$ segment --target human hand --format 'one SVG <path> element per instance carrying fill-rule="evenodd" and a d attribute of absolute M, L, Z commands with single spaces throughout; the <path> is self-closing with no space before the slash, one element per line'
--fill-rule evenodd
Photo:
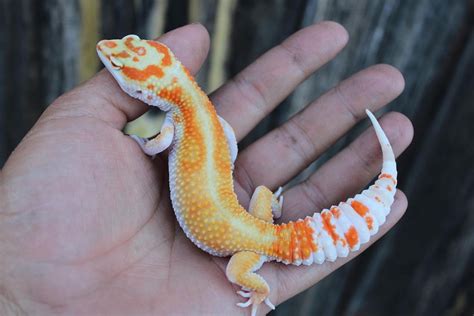
<path fill-rule="evenodd" d="M 45 112 L 9 158 L 0 174 L 0 309 L 36 314 L 104 314 L 108 315 L 177 314 L 247 314 L 249 310 L 237 308 L 236 287 L 229 283 L 224 272 L 228 259 L 213 257 L 195 247 L 184 235 L 174 217 L 169 198 L 166 157 L 160 155 L 155 161 L 144 155 L 138 145 L 121 131 L 126 123 L 144 113 L 146 105 L 125 95 L 106 71 L 101 71 L 97 76 L 56 100 Z M 395 98 L 403 89 L 403 77 L 392 66 L 378 65 L 359 72 L 319 98 L 282 126 L 270 132 L 240 153 L 235 164 L 235 188 L 242 204 L 246 206 L 256 186 L 263 184 L 272 189 L 284 184 L 306 167 L 357 122 L 365 117 L 363 109 L 377 110 Z M 303 80 L 335 55 L 346 43 L 347 35 L 340 25 L 324 22 L 301 30 L 267 53 L 214 93 L 211 97 L 220 115 L 233 126 L 239 141 Z M 283 221 L 304 217 L 360 191 L 380 170 L 381 152 L 373 130 L 368 130 L 301 184 L 285 192 Z M 270 299 L 277 304 L 312 285 L 357 255 L 360 251 L 336 262 L 306 267 L 286 266 L 280 263 L 268 263 L 260 271 L 272 289 Z M 192 73 L 196 73 L 208 52 L 209 37 L 201 25 L 188 25 L 165 34 L 160 40 L 171 48 Z M 412 137 L 412 127 L 405 115 L 390 113 L 380 120 L 397 156 L 407 147 Z M 399 190 L 386 223 L 364 249 L 391 228 L 408 206 L 405 196 Z"/>

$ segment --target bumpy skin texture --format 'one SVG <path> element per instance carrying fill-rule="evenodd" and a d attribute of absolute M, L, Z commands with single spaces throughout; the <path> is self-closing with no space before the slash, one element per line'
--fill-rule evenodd
<path fill-rule="evenodd" d="M 378 227 L 384 223 L 394 199 L 397 173 L 395 159 L 389 142 L 374 116 L 366 111 L 373 124 L 383 151 L 383 168 L 378 180 L 368 189 L 348 200 L 305 219 L 278 225 L 273 224 L 273 214 L 280 214 L 282 201 L 278 200 L 280 192 L 274 194 L 262 186 L 256 189 L 248 212 L 239 203 L 233 189 L 232 169 L 237 150 L 232 128 L 216 112 L 211 102 L 186 69 L 166 46 L 154 41 L 142 40 L 133 34 L 118 40 L 105 40 L 98 43 L 97 50 L 102 61 L 126 93 L 167 112 L 167 118 L 160 134 L 151 141 L 134 137 L 147 154 L 155 155 L 170 146 L 169 163 L 169 179 L 172 204 L 179 223 L 189 239 L 200 248 L 215 256 L 232 256 L 226 272 L 230 281 L 243 287 L 248 292 L 238 291 L 240 295 L 250 299 L 245 303 L 239 303 L 243 308 L 252 304 L 252 314 L 256 313 L 258 304 L 264 302 L 273 308 L 268 299 L 270 288 L 263 278 L 254 273 L 264 262 L 273 260 L 298 265 L 334 261 L 338 257 L 346 257 L 350 251 L 355 251 L 373 235 L 377 233 Z"/>

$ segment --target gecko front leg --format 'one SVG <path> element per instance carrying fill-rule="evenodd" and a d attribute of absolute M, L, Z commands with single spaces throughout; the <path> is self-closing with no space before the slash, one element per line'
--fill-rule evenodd
<path fill-rule="evenodd" d="M 149 140 L 147 138 L 143 138 L 136 135 L 130 135 L 130 137 L 136 141 L 144 152 L 149 156 L 153 156 L 164 151 L 171 145 L 174 135 L 174 127 L 173 122 L 172 115 L 169 111 L 166 116 L 162 126 L 159 134 L 153 138 Z"/>

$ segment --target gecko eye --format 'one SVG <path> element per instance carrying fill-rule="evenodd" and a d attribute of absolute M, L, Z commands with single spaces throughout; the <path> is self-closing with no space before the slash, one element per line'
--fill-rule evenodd
<path fill-rule="evenodd" d="M 111 63 L 112 68 L 117 69 L 117 70 L 123 68 L 124 65 L 116 58 L 112 56 L 108 59 L 110 60 L 110 65 Z"/>

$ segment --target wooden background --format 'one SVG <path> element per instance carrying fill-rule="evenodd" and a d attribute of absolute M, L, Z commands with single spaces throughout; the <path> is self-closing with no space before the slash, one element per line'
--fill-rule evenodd
<path fill-rule="evenodd" d="M 93 75 L 99 67 L 94 48 L 98 38 L 117 38 L 132 32 L 145 37 L 154 37 L 165 31 L 197 20 L 207 27 L 213 38 L 210 56 L 197 78 L 206 91 L 211 91 L 267 50 L 301 27 L 326 19 L 334 20 L 344 25 L 351 35 L 349 45 L 336 59 L 304 83 L 243 142 L 243 146 L 298 111 L 305 104 L 347 76 L 369 65 L 382 62 L 393 64 L 401 70 L 406 80 L 406 90 L 389 108 L 409 115 L 415 126 L 415 141 L 400 160 L 400 186 L 406 193 L 410 202 L 407 214 L 394 229 L 371 249 L 312 288 L 281 305 L 273 315 L 473 315 L 474 311 L 474 1 L 464 0 L 384 0 L 276 0 L 272 1 L 238 0 L 207 1 L 187 0 L 108 0 L 46 0 L 40 1 L 0 0 L 0 166 L 47 105 L 60 94 Z M 311 171 L 353 139 L 363 126 L 359 126 L 352 133 L 337 143 L 330 152 L 312 165 Z"/>

